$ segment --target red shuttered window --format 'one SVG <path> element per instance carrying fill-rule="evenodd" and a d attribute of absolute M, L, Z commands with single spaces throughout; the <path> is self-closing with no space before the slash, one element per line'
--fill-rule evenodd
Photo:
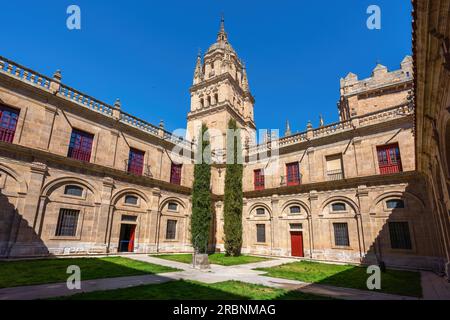
<path fill-rule="evenodd" d="M 265 179 L 264 174 L 262 169 L 257 169 L 259 170 L 254 170 L 254 186 L 255 190 L 264 190 L 265 186 Z"/>
<path fill-rule="evenodd" d="M 398 144 L 392 144 L 390 145 L 377 147 L 378 161 L 379 162 L 380 174 L 391 174 L 395 173 L 402 172 L 402 168 L 400 152 Z"/>
<path fill-rule="evenodd" d="M 19 111 L 12 109 L 2 105 L 0 105 L 0 141 L 11 143 L 13 142 L 14 137 L 18 119 L 19 115 Z"/>
<path fill-rule="evenodd" d="M 287 173 L 286 175 L 287 177 L 286 181 L 288 186 L 295 186 L 300 184 L 300 176 L 299 165 L 296 161 L 296 163 L 291 163 L 286 165 L 286 169 Z"/>
<path fill-rule="evenodd" d="M 91 157 L 91 153 L 93 142 L 94 135 L 77 129 L 73 129 L 70 142 L 69 147 L 68 157 L 82 161 L 89 162 Z"/>
<path fill-rule="evenodd" d="M 179 164 L 172 163 L 171 168 L 171 170 L 170 183 L 174 184 L 181 185 L 181 176 L 182 166 L 183 165 Z"/>
<path fill-rule="evenodd" d="M 141 176 L 143 172 L 144 161 L 144 157 L 145 153 L 142 151 L 135 149 L 131 148 L 129 153 L 128 166 L 128 172 L 137 175 Z"/>

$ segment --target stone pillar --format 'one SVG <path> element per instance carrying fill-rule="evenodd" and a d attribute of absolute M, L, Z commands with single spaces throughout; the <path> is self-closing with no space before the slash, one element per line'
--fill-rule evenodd
<path fill-rule="evenodd" d="M 276 256 L 280 255 L 281 251 L 281 237 L 277 234 L 279 231 L 279 197 L 277 194 L 273 194 L 275 195 L 272 195 L 271 203 L 272 215 L 270 218 L 271 238 L 271 254 Z"/>
<path fill-rule="evenodd" d="M 154 218 L 155 216 L 154 222 L 155 220 L 153 232 L 154 232 L 154 243 L 155 247 L 154 251 L 157 252 L 159 251 L 159 243 L 161 224 L 161 212 L 159 207 L 160 205 L 161 194 L 161 190 L 158 188 L 153 188 L 152 191 L 152 197 L 150 207 L 151 213 Z"/>
<path fill-rule="evenodd" d="M 243 198 L 243 202 L 242 221 L 243 225 L 242 236 L 242 248 L 245 249 L 244 253 L 248 253 L 252 244 L 249 235 L 251 228 L 249 224 L 250 216 L 248 210 L 248 202 L 247 198 Z M 223 237 L 225 240 L 225 235 L 223 232 Z M 223 218 L 224 220 L 224 216 L 223 214 Z"/>
<path fill-rule="evenodd" d="M 308 140 L 309 140 L 313 139 L 314 135 L 313 128 L 311 121 L 309 121 L 307 125 L 307 131 L 306 136 Z"/>
<path fill-rule="evenodd" d="M 318 194 L 316 190 L 312 190 L 309 195 L 310 207 L 311 211 L 310 213 L 309 226 L 310 250 L 310 259 L 315 258 L 315 252 L 314 254 L 315 249 L 316 237 L 314 230 L 315 225 L 316 221 L 318 223 L 317 219 L 322 216 L 322 212 L 320 212 L 320 209 L 318 201 Z"/>
<path fill-rule="evenodd" d="M 315 182 L 316 180 L 315 171 L 316 173 L 316 167 L 314 159 L 315 150 L 314 148 L 310 148 L 305 152 L 307 153 L 308 161 L 308 179 L 302 180 L 302 184 Z"/>
<path fill-rule="evenodd" d="M 39 237 L 39 229 L 42 223 L 43 218 L 42 211 L 40 211 L 41 215 L 39 215 L 39 209 L 40 197 L 42 188 L 48 168 L 45 164 L 37 162 L 32 162 L 30 170 L 30 178 L 28 184 L 28 192 L 24 199 L 24 203 L 23 210 L 20 211 L 20 219 L 15 220 L 13 228 L 17 231 L 16 235 L 12 236 L 9 243 L 12 244 L 9 250 L 10 257 L 28 256 L 49 254 L 46 246 Z"/>
<path fill-rule="evenodd" d="M 40 146 L 45 149 L 48 150 L 50 149 L 53 129 L 57 113 L 57 109 L 48 105 L 46 106 L 45 107 L 45 123 L 41 125 L 40 132 Z"/>
<path fill-rule="evenodd" d="M 359 157 L 361 153 L 360 150 L 361 145 L 362 141 L 362 138 L 358 137 L 353 138 L 354 155 L 355 167 L 355 171 L 354 176 L 356 177 L 360 176 L 360 174 L 362 169 L 360 166 L 361 158 Z M 370 166 L 374 168 L 375 172 L 373 172 L 373 174 L 377 174 L 376 170 L 376 166 Z"/>
<path fill-rule="evenodd" d="M 360 211 L 357 213 L 358 217 L 362 244 L 362 250 L 364 255 L 367 249 L 366 245 L 371 237 L 369 225 L 371 221 L 367 220 L 370 219 L 370 210 L 371 204 L 369 196 L 369 190 L 366 185 L 359 185 L 357 191 L 357 199 L 358 197 Z"/>
<path fill-rule="evenodd" d="M 114 189 L 114 179 L 107 177 L 103 178 L 103 183 L 100 198 L 100 203 L 96 203 L 97 207 L 99 204 L 99 209 L 95 210 L 98 212 L 98 219 L 96 219 L 97 228 L 95 240 L 96 246 L 104 247 L 105 251 L 109 253 L 109 241 L 111 237 L 112 224 L 114 219 L 114 212 L 113 207 L 111 202 L 113 187 Z"/>
<path fill-rule="evenodd" d="M 54 73 L 52 81 L 50 83 L 50 89 L 53 94 L 57 94 L 60 90 L 62 75 L 60 70 L 58 70 Z"/>
<path fill-rule="evenodd" d="M 37 233 L 41 223 L 42 217 L 38 217 L 38 211 L 39 201 L 41 194 L 41 190 L 43 186 L 46 173 L 47 175 L 48 168 L 46 164 L 37 162 L 32 162 L 30 170 L 31 171 L 30 178 L 28 185 L 29 187 L 27 196 L 25 200 L 26 202 L 22 215 L 23 219 L 27 221 L 29 226 L 34 228 Z"/>
<path fill-rule="evenodd" d="M 115 120 L 120 120 L 121 116 L 121 104 L 120 99 L 116 99 L 115 103 L 114 104 L 113 114 L 112 115 Z"/>

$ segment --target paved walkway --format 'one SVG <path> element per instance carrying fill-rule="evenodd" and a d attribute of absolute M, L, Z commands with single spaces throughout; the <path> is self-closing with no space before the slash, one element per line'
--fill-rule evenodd
<path fill-rule="evenodd" d="M 42 299 L 72 295 L 77 293 L 117 289 L 142 285 L 155 284 L 182 279 L 210 283 L 214 283 L 232 280 L 291 290 L 298 290 L 305 293 L 320 295 L 341 299 L 352 300 L 412 300 L 416 298 L 367 291 L 316 284 L 311 284 L 293 280 L 274 278 L 263 276 L 264 272 L 253 270 L 255 268 L 271 267 L 299 260 L 291 259 L 275 259 L 256 263 L 234 266 L 227 266 L 211 265 L 211 269 L 206 271 L 194 269 L 188 264 L 151 257 L 147 255 L 135 255 L 126 255 L 127 258 L 176 268 L 182 271 L 161 274 L 91 280 L 82 281 L 81 290 L 68 290 L 65 282 L 61 283 L 19 287 L 0 289 L 0 300 L 19 300 Z M 442 289 L 441 284 L 432 273 L 425 273 L 422 280 L 430 285 L 424 285 L 424 298 L 435 298 Z M 445 299 L 444 295 L 440 294 L 440 297 Z"/>
<path fill-rule="evenodd" d="M 445 278 L 439 277 L 435 274 L 431 272 L 421 272 L 421 282 L 423 291 L 423 295 L 425 299 L 434 300 L 450 300 L 450 284 Z"/>

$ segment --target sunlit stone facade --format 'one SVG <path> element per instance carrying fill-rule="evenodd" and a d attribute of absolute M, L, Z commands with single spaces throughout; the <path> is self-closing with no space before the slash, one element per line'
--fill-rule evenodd
<path fill-rule="evenodd" d="M 340 121 L 331 125 L 322 123 L 316 129 L 309 123 L 304 132 L 292 134 L 287 127 L 285 137 L 267 136 L 260 144 L 255 144 L 254 104 L 245 67 L 230 43 L 222 20 L 217 40 L 203 56 L 199 55 L 194 73 L 186 140 L 165 131 L 163 123 L 155 126 L 124 112 L 120 102 L 109 105 L 63 84 L 60 71 L 48 78 L 0 56 L 0 102 L 3 122 L 0 134 L 0 257 L 135 252 L 191 252 L 190 239 L 191 189 L 193 180 L 194 146 L 202 121 L 215 131 L 212 136 L 215 162 L 212 167 L 212 183 L 214 218 L 211 235 L 211 249 L 223 250 L 223 202 L 225 171 L 223 146 L 228 120 L 235 119 L 242 130 L 245 163 L 244 170 L 243 253 L 302 257 L 308 259 L 360 263 L 384 263 L 393 266 L 438 270 L 442 264 L 435 224 L 431 223 L 429 194 L 424 187 L 424 177 L 416 171 L 413 98 L 414 71 L 411 57 L 406 57 L 398 70 L 390 71 L 382 65 L 376 66 L 370 78 L 361 80 L 352 72 L 341 80 L 341 97 L 338 105 Z"/>

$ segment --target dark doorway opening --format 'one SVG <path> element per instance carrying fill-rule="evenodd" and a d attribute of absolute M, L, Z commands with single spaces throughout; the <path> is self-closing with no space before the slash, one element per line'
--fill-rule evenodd
<path fill-rule="evenodd" d="M 119 246 L 119 252 L 134 252 L 134 248 L 135 234 L 136 225 L 128 224 L 122 224 L 121 227 L 120 231 Z"/>

